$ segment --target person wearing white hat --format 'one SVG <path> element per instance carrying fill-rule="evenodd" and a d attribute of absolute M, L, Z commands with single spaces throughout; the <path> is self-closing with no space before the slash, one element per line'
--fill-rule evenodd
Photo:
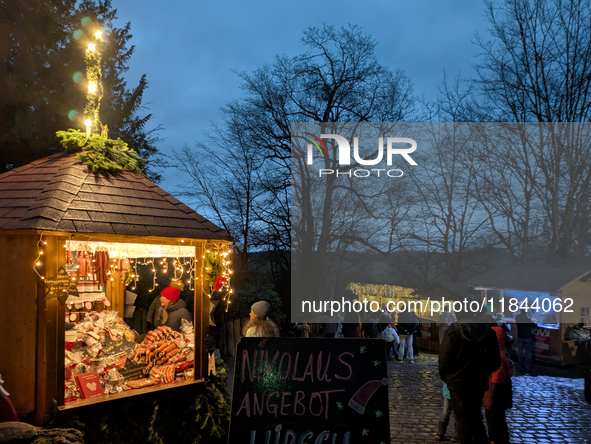
<path fill-rule="evenodd" d="M 251 306 L 250 319 L 243 327 L 243 335 L 246 337 L 280 337 L 279 328 L 275 322 L 268 318 L 268 315 L 271 307 L 269 303 L 265 301 L 258 301 Z"/>

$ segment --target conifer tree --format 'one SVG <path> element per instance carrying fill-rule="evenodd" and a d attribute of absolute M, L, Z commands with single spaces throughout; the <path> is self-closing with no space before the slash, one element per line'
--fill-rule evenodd
<path fill-rule="evenodd" d="M 84 50 L 86 36 L 98 25 L 106 33 L 102 57 L 102 81 L 103 93 L 100 116 L 102 123 L 108 125 L 110 138 L 121 138 L 142 157 L 149 161 L 143 169 L 152 179 L 160 179 L 149 167 L 157 155 L 157 131 L 161 128 L 147 129 L 152 115 L 142 110 L 142 96 L 148 85 L 145 74 L 136 86 L 129 88 L 123 76 L 135 48 L 128 43 L 132 36 L 129 22 L 124 28 L 115 28 L 116 11 L 109 1 L 86 0 L 81 2 L 69 0 L 25 0 L 10 2 L 0 0 L 0 54 L 3 63 L 0 72 L 0 173 L 63 150 L 55 132 L 72 128 L 82 129 L 86 94 Z"/>

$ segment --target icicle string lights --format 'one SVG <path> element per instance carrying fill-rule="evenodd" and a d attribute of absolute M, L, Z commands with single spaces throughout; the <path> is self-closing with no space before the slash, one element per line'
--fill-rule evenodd
<path fill-rule="evenodd" d="M 33 267 L 34 270 L 37 275 L 43 280 L 45 280 L 45 276 L 41 275 L 37 269 L 43 266 L 42 258 L 44 255 L 44 249 L 43 249 L 47 244 L 47 242 L 43 240 L 43 232 L 42 232 L 39 239 L 37 243 L 37 256 L 34 262 Z"/>
<path fill-rule="evenodd" d="M 149 266 L 152 273 L 152 287 L 148 292 L 153 292 L 159 284 L 156 280 L 158 274 L 167 276 L 170 267 L 167 258 L 173 258 L 173 275 L 172 280 L 188 284 L 187 290 L 195 291 L 195 282 L 199 280 L 197 273 L 198 260 L 194 257 L 195 249 L 194 245 L 169 245 L 118 243 L 67 240 L 63 246 L 66 251 L 78 251 L 91 253 L 90 257 L 93 263 L 92 254 L 96 251 L 109 251 L 110 262 L 107 271 L 107 276 L 110 281 L 114 281 L 114 273 L 119 271 L 116 259 L 130 259 L 131 271 L 132 290 L 137 290 L 140 277 L 139 265 Z M 218 276 L 224 280 L 216 290 L 229 305 L 233 291 L 230 284 L 232 274 L 230 256 L 231 251 L 228 246 L 226 249 L 207 250 L 208 253 L 212 252 L 221 263 L 221 272 Z M 35 272 L 42 280 L 46 279 L 39 271 L 43 265 L 45 253 L 44 248 L 47 244 L 41 232 L 37 245 L 37 254 L 33 266 Z M 212 297 L 213 290 L 208 296 Z M 89 272 L 88 277 L 93 277 Z M 77 280 L 75 276 L 71 279 Z"/>

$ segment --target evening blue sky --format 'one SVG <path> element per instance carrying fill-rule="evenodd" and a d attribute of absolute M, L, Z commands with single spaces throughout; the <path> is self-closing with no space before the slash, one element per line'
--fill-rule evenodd
<path fill-rule="evenodd" d="M 300 40 L 309 25 L 320 27 L 324 23 L 338 27 L 354 23 L 377 41 L 376 53 L 379 63 L 393 69 L 403 69 L 413 82 L 415 93 L 431 100 L 436 99 L 445 69 L 451 78 L 459 74 L 467 78 L 475 75 L 471 66 L 479 49 L 473 42 L 476 31 L 486 35 L 487 23 L 484 16 L 484 3 L 480 0 L 435 0 L 329 1 L 323 0 L 294 2 L 262 0 L 237 1 L 113 0 L 113 7 L 118 10 L 118 26 L 131 22 L 132 44 L 136 46 L 126 77 L 130 86 L 136 85 L 142 74 L 146 73 L 150 85 L 144 95 L 144 102 L 153 116 L 152 124 L 160 124 L 165 128 L 159 135 L 165 140 L 156 146 L 166 154 L 187 144 L 191 145 L 201 138 L 201 134 L 217 116 L 219 110 L 226 102 L 241 97 L 241 81 L 234 71 L 251 71 L 264 64 L 273 63 L 277 54 L 296 55 L 306 51 Z M 173 193 L 178 185 L 177 171 L 164 170 L 161 187 Z"/>

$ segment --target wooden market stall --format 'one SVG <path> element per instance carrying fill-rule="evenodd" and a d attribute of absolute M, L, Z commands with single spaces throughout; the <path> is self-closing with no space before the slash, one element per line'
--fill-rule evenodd
<path fill-rule="evenodd" d="M 190 257 L 190 288 L 194 287 L 195 379 L 180 384 L 199 382 L 207 373 L 208 359 L 203 343 L 209 323 L 209 300 L 203 276 L 203 264 L 207 249 L 227 249 L 231 242 L 228 234 L 140 174 L 130 172 L 97 174 L 65 152 L 42 159 L 0 175 L 0 296 L 2 308 L 0 312 L 0 371 L 19 415 L 28 422 L 43 423 L 51 414 L 54 399 L 60 408 L 69 408 L 64 401 L 64 373 L 66 302 L 48 291 L 46 281 L 68 267 L 67 249 L 93 251 L 136 250 L 141 246 L 154 257 L 174 257 L 181 254 Z M 105 304 L 122 314 L 124 307 L 123 287 L 118 269 L 110 268 L 113 272 L 103 287 Z M 151 390 L 147 388 L 79 401 L 83 405 Z M 167 249 L 173 252 L 168 255 L 158 253 Z M 158 386 L 155 390 L 164 389 L 168 386 Z"/>
<path fill-rule="evenodd" d="M 381 305 L 389 302 L 395 304 L 399 301 L 413 299 L 412 293 L 415 289 L 399 285 L 389 284 L 381 284 L 357 282 L 351 282 L 347 285 L 347 289 L 354 293 L 358 298 L 360 300 L 366 299 L 369 301 L 376 301 Z"/>
<path fill-rule="evenodd" d="M 478 290 L 489 300 L 493 300 L 494 311 L 502 312 L 507 320 L 512 321 L 519 310 L 526 311 L 537 328 L 532 328 L 536 343 L 534 351 L 536 359 L 562 365 L 588 363 L 591 359 L 591 342 L 590 338 L 591 324 L 591 270 L 588 266 L 551 268 L 545 267 L 501 267 L 493 269 L 470 280 L 466 283 Z M 516 332 L 516 327 L 513 323 L 512 330 Z M 514 338 L 518 339 L 515 333 Z"/>

